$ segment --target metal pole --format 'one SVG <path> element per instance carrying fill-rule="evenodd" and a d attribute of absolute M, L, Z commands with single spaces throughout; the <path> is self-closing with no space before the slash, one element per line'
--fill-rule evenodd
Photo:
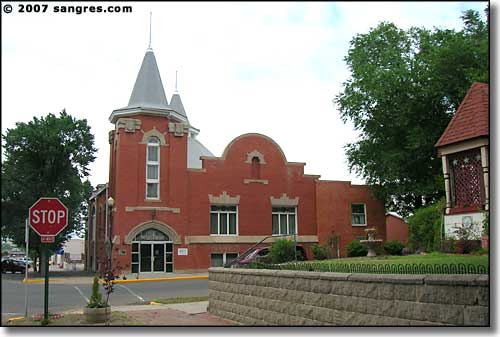
<path fill-rule="evenodd" d="M 45 277 L 44 298 L 44 319 L 47 323 L 49 317 L 48 312 L 48 303 L 49 283 L 49 252 L 47 244 L 46 243 L 44 248 L 45 254 L 45 267 L 44 265 L 45 271 Z"/>
<path fill-rule="evenodd" d="M 25 263 L 26 261 L 25 267 L 26 265 L 25 272 L 25 316 L 27 319 L 28 315 L 28 272 L 29 244 L 29 234 L 28 219 L 26 219 L 25 222 L 25 238 L 26 246 Z"/>

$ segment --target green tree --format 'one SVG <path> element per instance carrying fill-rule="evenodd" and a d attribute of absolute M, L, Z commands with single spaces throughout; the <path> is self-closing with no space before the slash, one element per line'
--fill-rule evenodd
<path fill-rule="evenodd" d="M 408 219 L 408 227 L 409 231 L 408 242 L 409 247 L 413 250 L 419 250 L 428 252 L 435 251 L 440 249 L 440 245 L 442 221 L 442 216 L 445 203 L 444 199 L 440 199 L 438 202 L 418 210 Z"/>
<path fill-rule="evenodd" d="M 351 72 L 351 76 L 343 85 L 343 89 L 335 98 L 343 122 L 352 121 L 360 136 L 358 141 L 346 145 L 345 149 L 350 169 L 364 178 L 378 198 L 384 201 L 389 209 L 406 216 L 414 210 L 438 200 L 444 193 L 444 184 L 442 180 L 441 161 L 437 156 L 434 146 L 470 87 L 474 81 L 488 82 L 488 27 L 477 12 L 470 10 L 462 15 L 464 26 L 462 31 L 443 29 L 428 30 L 423 28 L 400 29 L 392 23 L 383 22 L 365 34 L 358 34 L 352 40 L 345 60 Z"/>
<path fill-rule="evenodd" d="M 10 238 L 18 246 L 25 246 L 25 220 L 28 216 L 29 207 L 41 197 L 57 197 L 68 207 L 68 226 L 56 238 L 55 243 L 47 245 L 52 252 L 61 247 L 63 243 L 69 239 L 72 234 L 80 234 L 83 229 L 86 216 L 86 203 L 92 190 L 92 186 L 88 180 L 89 170 L 88 166 L 95 158 L 94 137 L 91 132 L 86 120 L 77 120 L 63 110 L 58 117 L 50 113 L 46 117 L 36 118 L 27 123 L 17 122 L 15 128 L 6 130 L 2 137 L 4 149 L 4 159 L 2 165 L 2 228 L 2 234 Z M 30 234 L 30 251 L 40 256 L 40 237 L 31 229 Z"/>

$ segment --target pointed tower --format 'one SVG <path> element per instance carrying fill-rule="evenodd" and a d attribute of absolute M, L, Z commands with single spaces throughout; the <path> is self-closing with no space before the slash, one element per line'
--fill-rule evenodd
<path fill-rule="evenodd" d="M 185 111 L 180 113 L 169 106 L 153 50 L 149 47 L 145 54 L 130 97 L 129 102 L 127 106 L 113 111 L 109 117 L 110 123 L 115 123 L 119 118 L 128 117 L 139 114 L 161 116 L 171 118 L 176 122 L 185 123 L 189 123 Z M 182 108 L 182 101 L 180 104 Z"/>

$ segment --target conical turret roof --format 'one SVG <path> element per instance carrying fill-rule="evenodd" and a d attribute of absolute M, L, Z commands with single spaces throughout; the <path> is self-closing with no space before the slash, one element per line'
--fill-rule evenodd
<path fill-rule="evenodd" d="M 171 99 L 170 105 L 169 105 L 171 109 L 176 111 L 179 114 L 186 118 L 186 120 L 188 119 L 180 96 L 177 92 L 175 93 L 174 93 Z"/>
<path fill-rule="evenodd" d="M 141 107 L 142 108 L 153 108 L 168 109 L 169 107 L 154 54 L 152 50 L 148 49 L 145 55 L 134 86 L 127 108 Z"/>

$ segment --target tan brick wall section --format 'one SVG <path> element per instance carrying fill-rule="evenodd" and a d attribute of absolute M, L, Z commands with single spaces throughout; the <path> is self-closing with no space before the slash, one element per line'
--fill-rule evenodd
<path fill-rule="evenodd" d="M 466 326 L 489 326 L 489 275 L 386 275 L 329 273 L 290 271 L 209 268 L 209 312 L 218 316 L 235 321 L 245 325 L 299 325 L 355 326 L 378 325 L 386 326 L 443 325 Z"/>

